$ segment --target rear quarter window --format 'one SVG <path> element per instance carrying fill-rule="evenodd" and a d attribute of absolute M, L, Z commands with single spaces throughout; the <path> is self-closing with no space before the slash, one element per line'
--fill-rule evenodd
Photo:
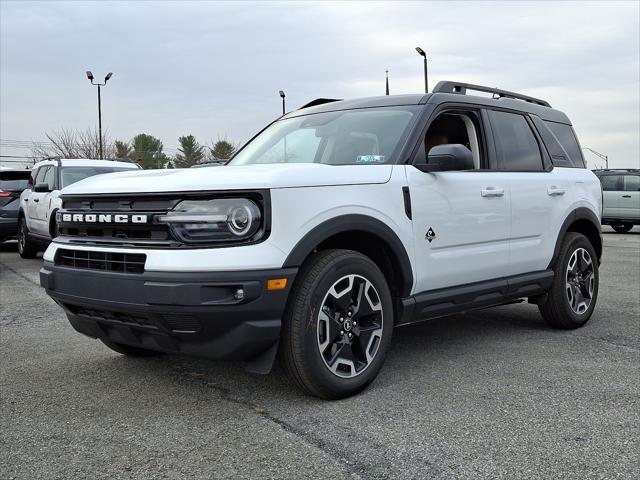
<path fill-rule="evenodd" d="M 584 160 L 580 146 L 578 142 L 573 128 L 569 125 L 548 121 L 544 121 L 545 124 L 553 134 L 567 154 L 568 156 L 568 163 L 563 165 L 557 165 L 554 161 L 554 165 L 559 166 L 579 168 L 585 168 Z"/>

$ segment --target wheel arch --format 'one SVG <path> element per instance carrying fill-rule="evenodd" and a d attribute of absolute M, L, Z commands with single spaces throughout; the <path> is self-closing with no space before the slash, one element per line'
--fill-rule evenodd
<path fill-rule="evenodd" d="M 560 229 L 557 239 L 552 259 L 548 268 L 552 268 L 558 257 L 562 242 L 567 232 L 576 232 L 585 235 L 593 245 L 597 255 L 598 261 L 600 264 L 603 248 L 600 223 L 598 218 L 594 212 L 588 208 L 581 207 L 574 210 L 567 216 Z"/>
<path fill-rule="evenodd" d="M 304 263 L 306 259 L 316 251 L 334 248 L 342 248 L 356 251 L 372 259 L 382 271 L 386 278 L 393 297 L 409 297 L 413 284 L 413 270 L 406 250 L 401 240 L 391 228 L 380 220 L 365 215 L 351 214 L 333 218 L 318 225 L 308 232 L 296 245 L 285 260 L 283 268 L 298 267 Z"/>
<path fill-rule="evenodd" d="M 51 211 L 51 213 L 49 221 L 49 232 L 51 239 L 55 238 L 57 232 L 55 230 L 56 221 L 56 217 L 57 211 L 60 209 L 56 208 Z"/>

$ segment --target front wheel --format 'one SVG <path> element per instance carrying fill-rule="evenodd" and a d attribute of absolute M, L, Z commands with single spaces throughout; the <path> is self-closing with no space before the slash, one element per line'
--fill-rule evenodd
<path fill-rule="evenodd" d="M 282 355 L 285 366 L 293 379 L 304 391 L 320 398 L 335 399 L 347 397 L 364 389 L 374 380 L 381 368 L 391 340 L 394 322 L 391 296 L 385 277 L 378 267 L 367 257 L 357 252 L 346 250 L 330 250 L 320 252 L 309 260 L 303 267 L 292 291 L 285 315 L 282 336 Z"/>
<path fill-rule="evenodd" d="M 29 231 L 24 217 L 21 217 L 19 221 L 18 230 L 18 252 L 22 258 L 31 259 L 36 257 L 38 252 L 38 248 L 36 244 L 29 239 Z"/>
<path fill-rule="evenodd" d="M 626 233 L 630 231 L 633 227 L 633 224 L 625 223 L 621 223 L 617 224 L 613 224 L 611 225 L 614 230 L 618 233 Z"/>
<path fill-rule="evenodd" d="M 539 310 L 548 324 L 556 328 L 571 329 L 583 326 L 590 318 L 596 305 L 599 283 L 599 272 L 597 255 L 591 243 L 584 235 L 574 232 L 569 232 L 564 239 L 554 269 L 554 279 L 545 303 L 539 306 Z"/>

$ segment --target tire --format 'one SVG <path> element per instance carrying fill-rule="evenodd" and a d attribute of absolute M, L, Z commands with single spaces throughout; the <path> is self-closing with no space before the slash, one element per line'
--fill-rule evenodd
<path fill-rule="evenodd" d="M 581 327 L 590 319 L 596 304 L 599 284 L 599 269 L 597 256 L 594 247 L 584 235 L 574 232 L 568 232 L 563 241 L 554 269 L 554 279 L 545 303 L 539 306 L 540 312 L 547 323 L 553 327 L 563 329 L 572 329 Z"/>
<path fill-rule="evenodd" d="M 100 341 L 109 348 L 114 351 L 123 355 L 133 357 L 145 357 L 156 356 L 161 355 L 161 352 L 126 345 L 102 339 Z"/>
<path fill-rule="evenodd" d="M 382 366 L 391 340 L 394 323 L 392 301 L 388 285 L 382 271 L 367 257 L 351 250 L 326 250 L 314 255 L 302 267 L 291 292 L 283 320 L 281 350 L 281 356 L 285 367 L 296 384 L 304 391 L 314 396 L 325 399 L 338 399 L 353 395 L 363 390 L 375 379 Z"/>
<path fill-rule="evenodd" d="M 626 233 L 630 231 L 633 227 L 633 224 L 625 223 L 621 223 L 617 224 L 613 224 L 611 225 L 614 230 L 618 233 Z"/>
<path fill-rule="evenodd" d="M 36 243 L 29 239 L 29 231 L 24 217 L 20 217 L 19 221 L 18 230 L 18 251 L 21 257 L 27 259 L 31 259 L 36 257 L 39 250 Z"/>

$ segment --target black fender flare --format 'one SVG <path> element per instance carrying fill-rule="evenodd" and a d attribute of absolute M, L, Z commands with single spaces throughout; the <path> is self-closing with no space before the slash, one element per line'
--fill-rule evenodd
<path fill-rule="evenodd" d="M 570 226 L 577 221 L 581 220 L 585 220 L 593 224 L 598 233 L 600 245 L 594 245 L 598 254 L 598 261 L 600 261 L 602 252 L 602 242 L 601 227 L 599 219 L 593 211 L 586 207 L 579 207 L 571 212 L 565 219 L 559 231 L 554 250 L 553 256 L 548 268 L 552 268 L 558 257 L 563 238 L 569 230 Z"/>
<path fill-rule="evenodd" d="M 402 279 L 403 287 L 401 293 L 403 297 L 409 296 L 413 283 L 413 272 L 409 256 L 402 242 L 395 232 L 385 223 L 373 217 L 360 214 L 347 214 L 330 219 L 321 223 L 312 229 L 299 241 L 286 258 L 282 268 L 299 267 L 317 246 L 334 235 L 351 231 L 364 232 L 376 236 L 386 243 L 395 257 Z"/>

